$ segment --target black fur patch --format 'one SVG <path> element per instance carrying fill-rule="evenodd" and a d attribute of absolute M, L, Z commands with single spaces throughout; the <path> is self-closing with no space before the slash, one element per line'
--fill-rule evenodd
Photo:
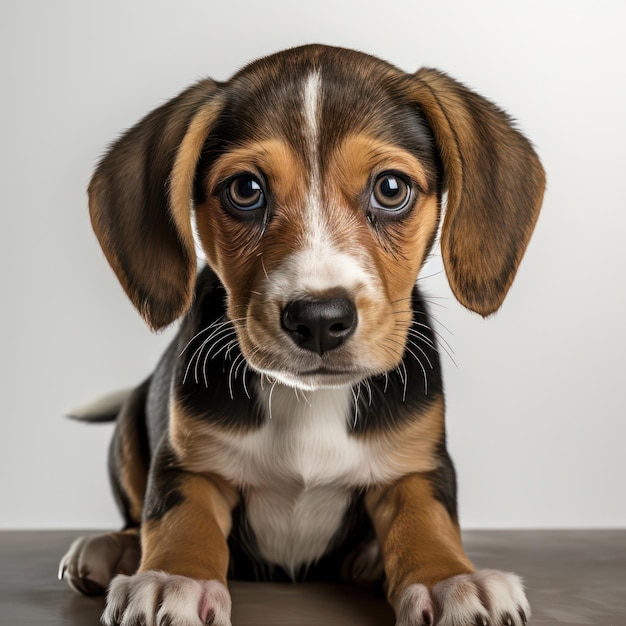
<path fill-rule="evenodd" d="M 147 488 L 143 514 L 144 521 L 158 521 L 169 511 L 183 502 L 185 498 L 180 490 L 183 473 L 180 468 L 175 454 L 170 445 L 168 439 L 164 437 L 158 447 L 153 459 Z"/>
<path fill-rule="evenodd" d="M 457 487 L 456 474 L 453 463 L 449 455 L 446 447 L 444 438 L 439 444 L 437 450 L 438 452 L 437 456 L 440 464 L 438 468 L 426 475 L 431 485 L 435 499 L 442 503 L 450 516 L 454 522 L 458 522 L 457 499 Z"/>
<path fill-rule="evenodd" d="M 123 462 L 122 455 L 122 421 L 130 420 L 131 424 L 125 423 L 124 428 L 135 428 L 139 449 L 135 452 L 139 454 L 147 474 L 149 465 L 150 453 L 148 446 L 145 404 L 146 397 L 151 381 L 151 377 L 133 391 L 131 395 L 123 406 L 118 417 L 118 423 L 109 447 L 108 462 L 109 476 L 114 497 L 117 505 L 124 519 L 124 528 L 137 527 L 141 521 L 132 517 L 129 497 L 122 483 L 120 473 Z"/>
<path fill-rule="evenodd" d="M 240 351 L 235 332 L 226 315 L 226 292 L 208 266 L 198 276 L 194 305 L 182 324 L 177 344 L 178 355 L 174 368 L 176 395 L 183 409 L 190 415 L 216 423 L 226 428 L 255 428 L 261 426 L 265 418 L 256 401 L 254 380 L 258 379 L 258 375 L 247 368 Z"/>
<path fill-rule="evenodd" d="M 358 399 L 357 406 L 353 412 L 352 432 L 361 433 L 394 428 L 405 420 L 414 419 L 425 411 L 442 396 L 443 390 L 439 355 L 437 349 L 437 342 L 424 300 L 416 286 L 412 295 L 413 322 L 401 365 L 384 375 L 371 378 L 360 385 L 356 391 Z"/>
<path fill-rule="evenodd" d="M 323 176 L 325 163 L 340 141 L 350 134 L 375 129 L 376 137 L 407 150 L 421 162 L 427 175 L 427 193 L 441 193 L 442 169 L 432 132 L 419 110 L 407 95 L 407 76 L 384 61 L 346 50 L 310 46 L 286 52 L 268 62 L 262 59 L 245 68 L 226 83 L 219 86 L 226 101 L 202 150 L 197 169 L 194 194 L 195 203 L 202 203 L 206 198 L 205 181 L 207 172 L 216 159 L 233 148 L 259 137 L 280 137 L 307 163 L 309 154 L 302 115 L 304 82 L 311 73 L 319 72 L 321 79 L 320 165 Z M 254 72 L 263 70 L 264 80 L 259 82 Z"/>

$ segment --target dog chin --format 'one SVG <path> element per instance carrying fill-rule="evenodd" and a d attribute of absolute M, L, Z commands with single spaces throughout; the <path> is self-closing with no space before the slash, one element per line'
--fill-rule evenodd
<path fill-rule="evenodd" d="M 321 389 L 334 389 L 353 386 L 361 382 L 369 374 L 362 372 L 341 372 L 318 370 L 311 372 L 299 373 L 295 373 L 283 371 L 267 370 L 259 372 L 264 376 L 271 381 L 275 381 L 285 386 L 293 388 L 302 391 L 315 391 Z"/>

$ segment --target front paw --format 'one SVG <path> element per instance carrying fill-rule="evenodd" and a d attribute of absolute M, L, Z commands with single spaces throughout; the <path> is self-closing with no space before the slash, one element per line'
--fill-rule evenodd
<path fill-rule="evenodd" d="M 397 626 L 524 626 L 530 617 L 530 610 L 520 578 L 516 575 L 495 570 L 481 570 L 470 574 L 462 574 L 440 582 L 429 591 L 426 586 L 419 584 L 410 585 L 403 591 L 396 605 Z"/>
<path fill-rule="evenodd" d="M 111 583 L 107 596 L 107 605 L 101 621 L 106 626 L 199 626 L 209 624 L 213 626 L 231 626 L 231 599 L 227 588 L 220 582 L 213 580 L 201 580 L 155 571 L 148 571 L 131 576 L 119 575 Z"/>

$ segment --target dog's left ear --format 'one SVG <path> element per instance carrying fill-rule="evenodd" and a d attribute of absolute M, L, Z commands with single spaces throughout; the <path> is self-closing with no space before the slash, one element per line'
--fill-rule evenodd
<path fill-rule="evenodd" d="M 457 299 L 466 307 L 487 317 L 499 308 L 510 287 L 535 225 L 541 206 L 545 184 L 545 174 L 540 162 L 529 141 L 513 127 L 509 117 L 489 101 L 437 70 L 423 68 L 411 77 L 411 95 L 432 129 L 435 136 L 444 171 L 445 185 L 448 191 L 447 206 L 441 236 L 441 249 L 448 279 Z"/>

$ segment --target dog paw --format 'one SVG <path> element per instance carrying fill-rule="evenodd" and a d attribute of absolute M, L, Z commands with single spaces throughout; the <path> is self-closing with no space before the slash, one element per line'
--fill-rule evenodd
<path fill-rule="evenodd" d="M 530 617 L 530 608 L 525 596 L 522 583 L 519 577 L 513 574 L 492 570 L 481 570 L 474 573 L 459 575 L 443 581 L 434 586 L 430 592 L 425 585 L 417 584 L 411 585 L 404 590 L 396 606 L 397 626 L 524 626 Z"/>
<path fill-rule="evenodd" d="M 65 579 L 72 589 L 80 593 L 91 595 L 103 595 L 114 577 L 119 573 L 132 574 L 138 569 L 140 558 L 140 549 L 138 535 L 124 532 L 113 532 L 90 537 L 80 537 L 73 542 L 68 551 L 61 560 L 59 567 L 59 579 Z"/>
<path fill-rule="evenodd" d="M 231 626 L 231 599 L 228 590 L 222 583 L 212 580 L 198 580 L 182 576 L 172 575 L 156 571 L 149 571 L 129 576 L 121 575 L 116 577 L 111 584 L 107 596 L 107 605 L 101 621 L 106 626 L 200 626 L 208 624 L 214 626 Z"/>

